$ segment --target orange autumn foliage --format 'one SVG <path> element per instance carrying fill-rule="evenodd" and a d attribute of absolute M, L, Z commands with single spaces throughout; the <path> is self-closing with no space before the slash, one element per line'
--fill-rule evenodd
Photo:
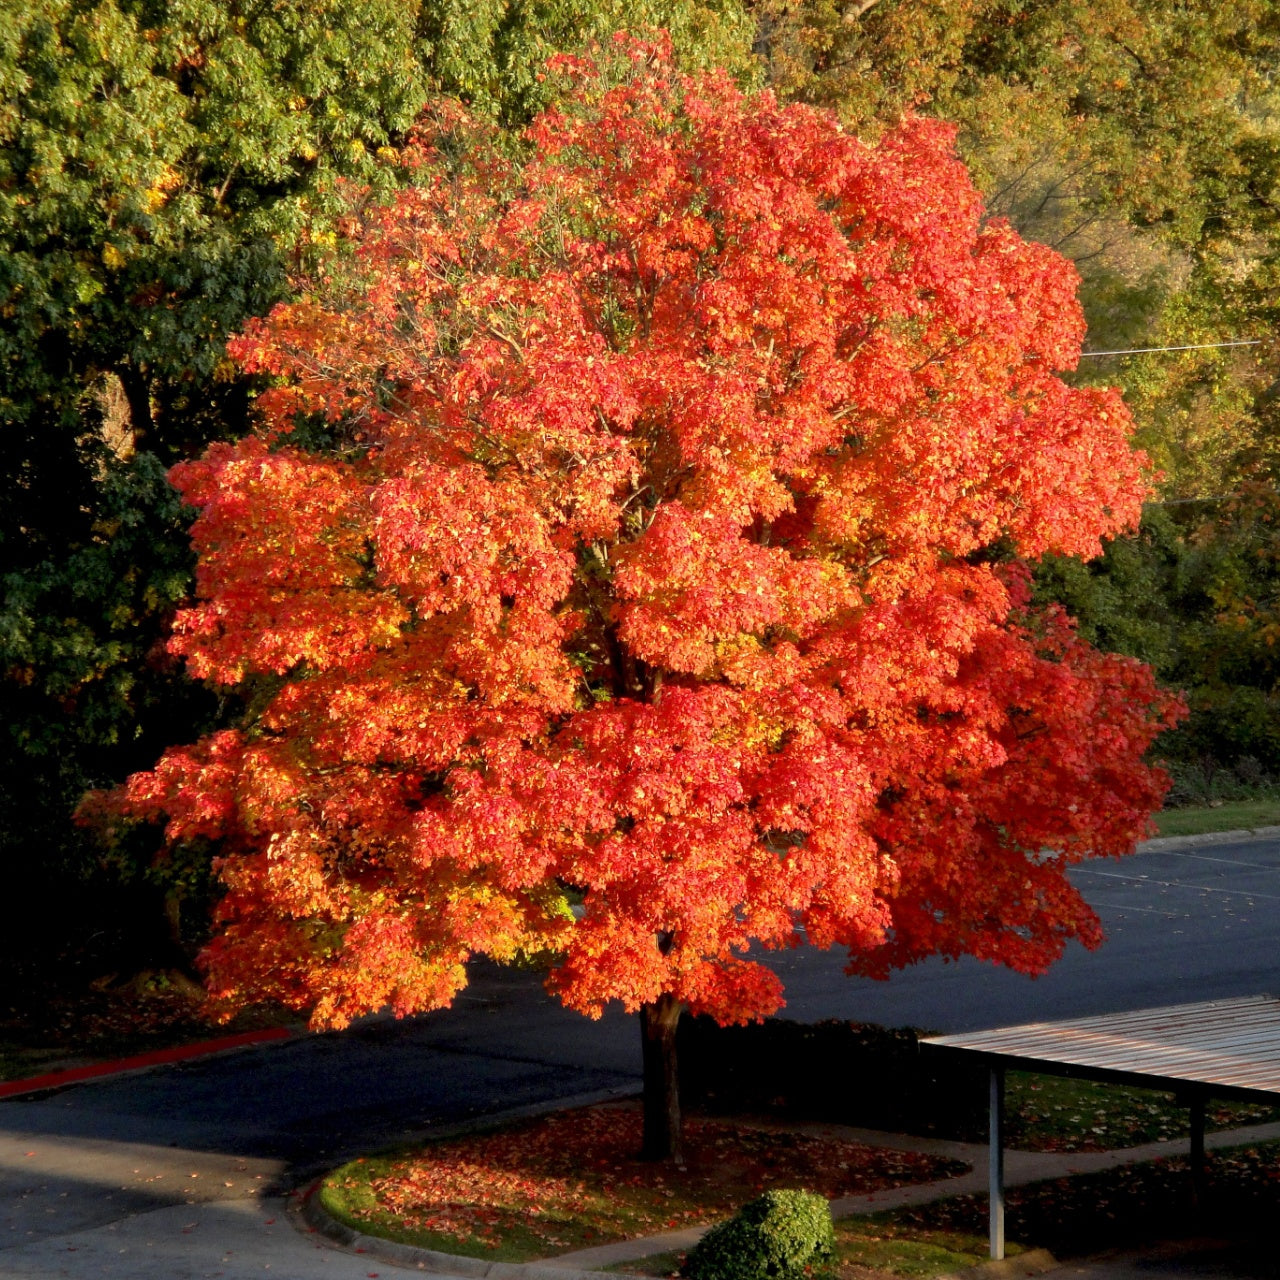
<path fill-rule="evenodd" d="M 724 1021 L 764 1016 L 783 1003 L 779 979 L 746 954 L 754 945 L 848 947 L 853 969 L 878 973 L 931 954 L 974 955 L 1035 973 L 1074 939 L 1097 944 L 1098 922 L 1064 875 L 1077 859 L 1130 852 L 1166 785 L 1141 756 L 1178 710 L 1139 663 L 1091 650 L 1060 613 L 1032 610 L 1022 556 L 1097 553 L 1099 538 L 1135 524 L 1146 487 L 1117 395 L 1063 384 L 1084 336 L 1072 267 L 984 214 L 945 125 L 909 118 L 872 148 L 821 111 L 740 93 L 725 76 L 675 77 L 657 48 L 631 45 L 632 74 L 607 92 L 579 65 L 580 89 L 530 128 L 526 161 L 481 147 L 450 161 L 460 118 L 421 131 L 416 186 L 350 220 L 354 256 L 232 344 L 244 369 L 275 374 L 256 434 L 174 468 L 172 480 L 197 510 L 198 600 L 179 615 L 171 645 L 199 678 L 251 691 L 243 726 L 172 751 L 105 801 L 116 813 L 164 821 L 167 840 L 217 839 L 226 891 L 204 964 L 219 1007 L 265 997 L 310 1009 L 321 1027 L 388 1005 L 399 1015 L 449 1004 L 472 956 L 553 952 L 548 983 L 567 1005 L 593 1015 L 614 999 L 633 1009 L 665 995 Z M 330 444 L 307 448 L 300 423 L 330 423 Z"/>

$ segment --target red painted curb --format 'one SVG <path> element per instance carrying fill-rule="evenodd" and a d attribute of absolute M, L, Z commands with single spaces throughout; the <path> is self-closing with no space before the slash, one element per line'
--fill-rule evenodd
<path fill-rule="evenodd" d="M 74 1067 L 20 1080 L 0 1083 L 0 1098 L 47 1089 L 131 1070 L 181 1061 L 241 1047 L 289 1038 L 295 1034 L 290 1028 L 278 1027 L 238 1033 L 215 1039 L 158 1050 L 117 1060 Z"/>

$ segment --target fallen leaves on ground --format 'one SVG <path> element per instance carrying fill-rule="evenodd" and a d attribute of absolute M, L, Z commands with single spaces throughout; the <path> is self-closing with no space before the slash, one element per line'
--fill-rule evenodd
<path fill-rule="evenodd" d="M 724 1217 L 769 1186 L 800 1186 L 832 1198 L 956 1175 L 964 1165 L 916 1153 L 873 1149 L 844 1139 L 696 1117 L 685 1119 L 686 1168 L 638 1160 L 643 1120 L 638 1107 L 613 1105 L 555 1114 L 518 1127 L 435 1144 L 394 1160 L 355 1162 L 331 1176 L 330 1185 L 342 1195 L 353 1219 L 382 1232 L 441 1235 L 456 1246 L 480 1245 L 493 1251 L 517 1238 L 532 1257 L 614 1240 L 655 1234 Z"/>
<path fill-rule="evenodd" d="M 1189 1162 L 1185 1157 L 1161 1159 L 1076 1177 L 1045 1181 L 1007 1190 L 1006 1235 L 1028 1245 L 1045 1247 L 1058 1256 L 1071 1256 L 1195 1231 L 1200 1232 L 1249 1230 L 1280 1219 L 1280 1144 L 1272 1143 L 1211 1153 L 1206 1162 L 1205 1195 L 1199 1210 L 1193 1207 Z M 959 1196 L 895 1212 L 892 1221 L 917 1228 L 986 1232 L 987 1202 L 985 1196 Z"/>
<path fill-rule="evenodd" d="M 1103 1151 L 1186 1137 L 1190 1123 L 1188 1107 L 1172 1093 L 1026 1073 L 1011 1073 L 1006 1108 L 1009 1145 L 1018 1149 L 1059 1152 Z M 1280 1110 L 1265 1102 L 1215 1100 L 1208 1108 L 1205 1125 L 1210 1131 L 1280 1120 Z"/>

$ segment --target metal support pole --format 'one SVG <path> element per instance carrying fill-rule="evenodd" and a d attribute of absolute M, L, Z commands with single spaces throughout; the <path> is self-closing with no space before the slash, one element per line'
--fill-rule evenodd
<path fill-rule="evenodd" d="M 1005 1257 L 1005 1219 L 1003 1128 L 1004 1067 L 993 1066 L 990 1071 L 989 1116 L 989 1211 L 990 1257 L 995 1261 Z"/>
<path fill-rule="evenodd" d="M 1205 1186 L 1205 1139 L 1206 1095 L 1202 1090 L 1196 1090 L 1192 1095 L 1190 1101 L 1190 1159 L 1192 1186 L 1192 1201 L 1197 1213 L 1203 1205 Z"/>

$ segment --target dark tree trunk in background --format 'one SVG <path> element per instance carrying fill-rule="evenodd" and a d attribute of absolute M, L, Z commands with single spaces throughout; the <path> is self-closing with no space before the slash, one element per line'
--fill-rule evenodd
<path fill-rule="evenodd" d="M 683 1006 L 671 996 L 664 994 L 657 1001 L 641 1006 L 644 1128 L 642 1158 L 655 1161 L 668 1160 L 683 1165 L 676 1043 L 676 1031 Z"/>
<path fill-rule="evenodd" d="M 134 364 L 122 363 L 116 370 L 128 404 L 133 450 L 142 449 L 153 427 L 153 419 L 150 384 L 148 379 Z"/>

